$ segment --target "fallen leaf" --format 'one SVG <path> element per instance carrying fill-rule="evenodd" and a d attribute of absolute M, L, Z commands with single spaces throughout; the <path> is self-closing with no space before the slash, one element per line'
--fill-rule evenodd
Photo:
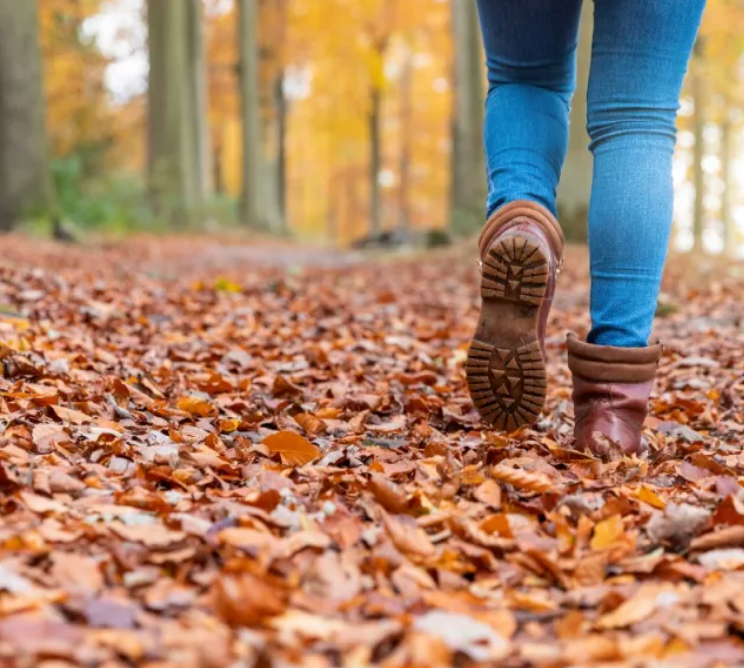
<path fill-rule="evenodd" d="M 213 598 L 215 610 L 220 618 L 230 626 L 239 627 L 253 627 L 261 623 L 268 618 L 281 614 L 285 609 L 285 602 L 276 587 L 268 584 L 261 579 L 248 573 L 237 575 L 223 575 L 216 580 L 213 587 Z"/>
<path fill-rule="evenodd" d="M 312 437 L 316 437 L 325 433 L 327 428 L 324 422 L 316 416 L 309 413 L 304 413 L 294 416 L 295 421 L 304 429 L 306 433 Z"/>
<path fill-rule="evenodd" d="M 394 514 L 404 514 L 408 506 L 408 499 L 406 494 L 394 483 L 385 476 L 377 473 L 371 473 L 370 476 L 368 487 L 377 501 L 384 509 Z"/>
<path fill-rule="evenodd" d="M 491 507 L 492 509 L 497 510 L 501 508 L 501 489 L 495 481 L 489 479 L 480 484 L 473 494 L 474 497 L 479 501 Z"/>
<path fill-rule="evenodd" d="M 385 514 L 383 521 L 389 535 L 396 547 L 402 552 L 422 557 L 428 557 L 433 555 L 436 550 L 430 539 L 424 530 L 419 527 L 413 519 L 407 516 Z"/>
<path fill-rule="evenodd" d="M 57 405 L 50 406 L 52 411 L 61 421 L 77 425 L 85 424 L 92 422 L 92 418 L 81 411 L 76 410 Z"/>
<path fill-rule="evenodd" d="M 613 515 L 595 525 L 590 547 L 594 550 L 605 550 L 613 546 L 624 535 L 624 527 L 621 515 Z"/>
<path fill-rule="evenodd" d="M 290 431 L 282 431 L 269 436 L 261 442 L 268 448 L 272 455 L 279 454 L 281 460 L 284 465 L 296 467 L 301 467 L 318 458 L 321 453 L 319 448 L 297 433 Z"/>
<path fill-rule="evenodd" d="M 216 415 L 217 411 L 213 405 L 207 400 L 194 396 L 188 396 L 179 398 L 176 405 L 178 409 L 198 417 L 212 417 Z"/>
<path fill-rule="evenodd" d="M 511 647 L 509 641 L 496 632 L 489 626 L 467 615 L 445 611 L 434 610 L 416 618 L 413 625 L 415 630 L 426 634 L 443 641 L 451 651 L 462 653 L 474 661 L 481 662 L 502 660 L 510 653 Z"/>

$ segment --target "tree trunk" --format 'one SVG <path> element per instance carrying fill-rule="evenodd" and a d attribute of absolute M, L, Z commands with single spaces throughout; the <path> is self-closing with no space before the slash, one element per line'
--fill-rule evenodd
<path fill-rule="evenodd" d="M 192 222 L 202 214 L 206 178 L 204 172 L 206 146 L 202 137 L 207 124 L 203 117 L 206 104 L 198 101 L 199 73 L 202 69 L 195 61 L 199 49 L 193 47 L 195 14 L 196 5 L 190 0 L 148 0 L 149 47 L 150 51 L 150 80 L 148 89 L 149 153 L 148 159 L 151 197 L 155 211 L 173 223 Z"/>
<path fill-rule="evenodd" d="M 284 70 L 282 69 L 275 83 L 275 100 L 277 117 L 278 153 L 277 165 L 278 187 L 278 202 L 281 218 L 282 230 L 285 231 L 287 226 L 287 208 L 286 204 L 287 184 L 287 138 L 289 115 L 289 103 L 284 92 Z"/>
<path fill-rule="evenodd" d="M 587 224 L 593 169 L 592 156 L 588 149 L 589 139 L 586 129 L 587 102 L 587 91 L 590 67 L 593 26 L 593 3 L 585 2 L 582 12 L 577 59 L 577 86 L 572 102 L 568 153 L 565 162 L 557 195 L 557 203 L 561 224 L 568 240 L 581 242 L 587 240 Z"/>
<path fill-rule="evenodd" d="M 203 7 L 202 0 L 188 0 L 188 30 L 189 62 L 188 69 L 192 74 L 187 78 L 191 88 L 192 107 L 195 111 L 194 128 L 196 132 L 195 143 L 198 176 L 201 181 L 201 192 L 206 196 L 211 195 L 214 191 L 210 129 L 208 117 L 208 99 L 207 64 L 204 50 L 203 15 Z"/>
<path fill-rule="evenodd" d="M 370 232 L 371 236 L 377 236 L 381 231 L 381 200 L 380 175 L 382 159 L 381 154 L 381 92 L 378 86 L 373 82 L 370 89 L 369 128 L 370 154 L 369 168 L 370 190 L 370 202 L 369 206 Z"/>
<path fill-rule="evenodd" d="M 240 95 L 242 124 L 242 184 L 241 213 L 242 221 L 249 227 L 259 228 L 266 226 L 264 200 L 262 186 L 260 123 L 260 92 L 258 72 L 258 63 L 259 55 L 257 33 L 257 0 L 238 0 L 239 26 L 238 34 L 239 42 Z"/>
<path fill-rule="evenodd" d="M 39 45 L 37 3 L 29 0 L 0 0 L 0 231 L 10 230 L 24 215 L 45 212 L 50 205 L 51 187 L 49 174 L 45 122 L 45 104 L 42 75 L 42 65 Z"/>
<path fill-rule="evenodd" d="M 412 84 L 413 72 L 413 54 L 408 50 L 403 63 L 400 84 L 400 145 L 399 168 L 399 206 L 398 229 L 403 234 L 407 234 L 410 228 L 411 221 L 410 208 L 410 187 L 411 141 L 414 131 L 412 124 L 412 98 L 413 88 Z"/>
<path fill-rule="evenodd" d="M 465 231 L 478 229 L 482 225 L 486 194 L 486 174 L 483 141 L 484 107 L 484 75 L 482 61 L 481 38 L 475 2 L 463 0 L 451 0 L 454 49 L 454 105 L 452 127 L 450 225 L 453 229 Z"/>
<path fill-rule="evenodd" d="M 704 74 L 702 70 L 703 60 L 702 45 L 699 39 L 694 50 L 691 85 L 694 104 L 694 112 L 693 121 L 694 129 L 693 180 L 695 191 L 693 222 L 693 250 L 697 252 L 703 252 L 704 212 L 705 180 L 702 162 L 705 154 L 704 138 L 705 116 L 705 97 Z"/>
<path fill-rule="evenodd" d="M 723 228 L 724 244 L 724 254 L 733 257 L 737 257 L 737 247 L 738 241 L 735 226 L 735 222 L 732 217 L 731 204 L 731 171 L 732 155 L 731 146 L 733 138 L 732 126 L 728 104 L 726 104 L 723 120 L 721 126 L 721 177 L 722 183 L 721 206 L 721 219 Z"/>

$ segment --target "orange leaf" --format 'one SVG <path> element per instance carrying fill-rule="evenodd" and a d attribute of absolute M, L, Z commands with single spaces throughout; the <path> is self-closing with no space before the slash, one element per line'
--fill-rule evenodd
<path fill-rule="evenodd" d="M 295 416 L 294 419 L 310 436 L 317 436 L 326 432 L 326 426 L 324 422 L 316 416 L 310 413 L 303 413 Z"/>
<path fill-rule="evenodd" d="M 598 523 L 594 528 L 594 533 L 591 542 L 591 548 L 594 550 L 603 550 L 612 546 L 623 535 L 624 529 L 621 516 L 616 514 Z"/>
<path fill-rule="evenodd" d="M 302 466 L 319 457 L 321 453 L 319 448 L 310 442 L 301 435 L 291 431 L 282 431 L 269 436 L 261 442 L 268 448 L 272 455 L 279 454 L 283 464 L 296 467 Z"/>
<path fill-rule="evenodd" d="M 192 396 L 180 397 L 177 402 L 178 409 L 199 417 L 211 417 L 217 414 L 217 410 L 207 401 L 198 397 Z"/>
<path fill-rule="evenodd" d="M 51 407 L 56 416 L 62 421 L 80 425 L 91 422 L 92 418 L 84 413 L 83 412 L 55 405 Z"/>
<path fill-rule="evenodd" d="M 378 503 L 390 512 L 397 514 L 404 514 L 408 506 L 408 497 L 397 485 L 385 476 L 378 473 L 371 473 L 368 487 L 373 494 Z"/>
<path fill-rule="evenodd" d="M 652 489 L 645 485 L 641 485 L 635 492 L 635 497 L 639 500 L 655 508 L 663 510 L 666 506 L 666 502 L 659 497 Z"/>

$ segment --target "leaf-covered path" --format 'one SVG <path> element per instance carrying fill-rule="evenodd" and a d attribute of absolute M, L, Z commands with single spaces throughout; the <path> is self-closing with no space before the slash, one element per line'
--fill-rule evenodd
<path fill-rule="evenodd" d="M 223 246 L 207 240 L 136 240 L 99 249 L 62 247 L 8 238 L 0 271 L 1 408 L 0 483 L 0 663 L 10 666 L 170 667 L 364 667 L 645 665 L 704 666 L 744 664 L 744 456 L 740 453 L 744 426 L 744 278 L 734 266 L 689 275 L 684 258 L 672 262 L 657 331 L 666 346 L 644 457 L 603 464 L 571 449 L 570 389 L 563 342 L 568 329 L 585 334 L 588 288 L 585 253 L 572 249 L 561 279 L 550 335 L 549 410 L 537 427 L 506 438 L 483 429 L 466 394 L 463 365 L 478 306 L 474 254 L 463 251 L 370 263 L 355 257 L 285 248 Z"/>

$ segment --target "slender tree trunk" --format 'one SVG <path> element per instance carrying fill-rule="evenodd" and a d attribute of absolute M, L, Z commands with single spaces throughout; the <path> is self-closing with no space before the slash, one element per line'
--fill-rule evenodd
<path fill-rule="evenodd" d="M 0 231 L 8 231 L 26 214 L 47 212 L 51 202 L 51 186 L 49 174 L 45 122 L 45 103 L 42 76 L 42 64 L 39 44 L 37 6 L 33 1 L 0 0 Z"/>
<path fill-rule="evenodd" d="M 195 63 L 196 51 L 193 47 L 195 12 L 196 5 L 190 0 L 148 0 L 148 13 L 150 61 L 150 80 L 148 89 L 149 149 L 148 161 L 150 181 L 150 190 L 155 210 L 173 223 L 191 222 L 201 216 L 205 188 L 204 165 L 206 148 L 201 137 L 207 124 L 203 119 L 206 103 L 198 101 L 198 73 L 202 68 Z"/>
<path fill-rule="evenodd" d="M 260 123 L 260 92 L 258 72 L 259 53 L 257 35 L 257 23 L 258 13 L 257 0 L 238 0 L 239 16 L 239 56 L 240 94 L 242 125 L 242 182 L 241 215 L 243 222 L 250 227 L 259 228 L 266 225 L 262 187 Z"/>
<path fill-rule="evenodd" d="M 733 138 L 732 127 L 728 104 L 727 102 L 721 127 L 721 175 L 722 183 L 721 206 L 721 216 L 724 238 L 724 253 L 732 257 L 737 255 L 737 237 L 731 209 L 731 171 L 732 155 L 731 146 Z"/>
<path fill-rule="evenodd" d="M 277 144 L 278 158 L 277 162 L 278 182 L 278 204 L 281 217 L 282 229 L 287 230 L 287 208 L 286 204 L 287 188 L 287 137 L 289 117 L 289 104 L 284 92 L 284 81 L 285 73 L 283 68 L 275 83 L 275 99 L 277 118 Z"/>
<path fill-rule="evenodd" d="M 208 106 L 207 64 L 204 50 L 203 7 L 202 0 L 188 0 L 189 40 L 189 71 L 193 74 L 187 78 L 191 86 L 192 105 L 195 111 L 194 128 L 196 135 L 194 140 L 195 144 L 198 175 L 201 180 L 201 191 L 206 196 L 211 195 L 214 190 L 210 128 L 208 118 Z"/>
<path fill-rule="evenodd" d="M 567 239 L 574 241 L 587 241 L 587 222 L 593 170 L 593 162 L 591 154 L 588 149 L 589 139 L 586 129 L 587 103 L 587 91 L 590 67 L 593 26 L 593 3 L 585 2 L 582 11 L 577 59 L 577 86 L 572 102 L 568 153 L 565 162 L 557 195 L 557 205 L 562 226 Z"/>
<path fill-rule="evenodd" d="M 370 222 L 370 232 L 373 237 L 381 232 L 381 201 L 380 174 L 382 161 L 381 152 L 381 91 L 373 81 L 370 91 L 370 104 L 368 120 L 369 124 L 370 157 L 369 166 L 370 194 L 369 216 Z"/>
<path fill-rule="evenodd" d="M 705 119 L 705 86 L 704 81 L 702 44 L 699 39 L 694 50 L 694 57 L 692 71 L 692 90 L 694 105 L 694 114 L 693 118 L 694 130 L 693 177 L 695 192 L 693 220 L 693 250 L 697 252 L 703 252 L 704 213 L 705 181 L 703 167 L 703 161 L 705 153 L 704 137 Z"/>
<path fill-rule="evenodd" d="M 484 102 L 484 77 L 482 61 L 481 39 L 475 2 L 466 0 L 451 0 L 455 58 L 454 63 L 454 105 L 452 127 L 452 172 L 450 212 L 450 225 L 453 229 L 468 230 L 476 229 L 482 225 L 486 194 L 486 175 L 483 142 Z"/>
<path fill-rule="evenodd" d="M 410 176 L 411 154 L 411 143 L 413 132 L 412 124 L 413 62 L 412 53 L 408 51 L 404 59 L 400 82 L 400 145 L 399 170 L 399 207 L 398 230 L 404 234 L 409 231 L 411 222 L 410 209 Z"/>

